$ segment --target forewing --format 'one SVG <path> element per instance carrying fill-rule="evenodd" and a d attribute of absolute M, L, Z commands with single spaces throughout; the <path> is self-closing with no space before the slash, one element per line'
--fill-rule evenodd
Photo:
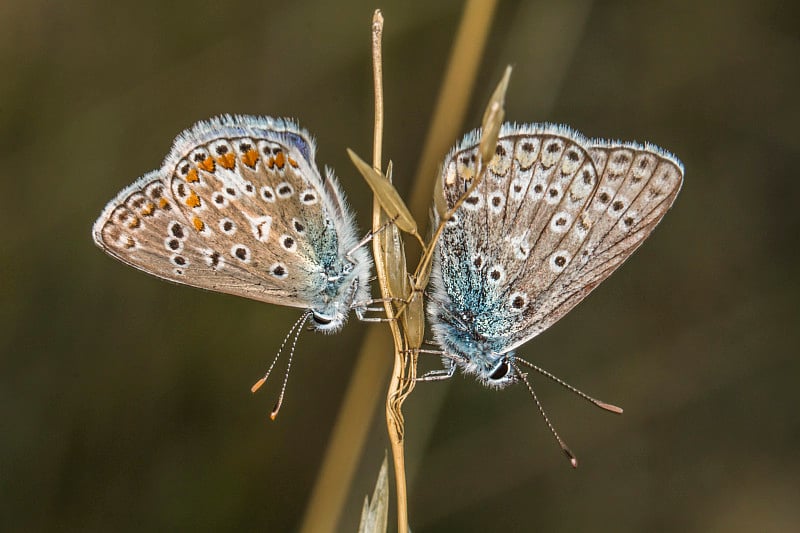
<path fill-rule="evenodd" d="M 305 132 L 288 122 L 248 117 L 225 117 L 198 124 L 178 137 L 161 170 L 148 174 L 121 192 L 106 208 L 94 227 L 94 238 L 99 246 L 122 261 L 156 276 L 179 283 L 288 306 L 309 307 L 311 298 L 325 285 L 326 279 L 321 267 L 325 250 L 337 250 L 337 234 L 332 218 L 332 205 L 324 198 L 324 184 L 314 163 L 314 146 Z"/>
<path fill-rule="evenodd" d="M 568 128 L 549 125 L 518 126 L 506 125 L 500 133 L 496 155 L 489 165 L 483 182 L 467 199 L 443 232 L 438 248 L 436 290 L 443 287 L 454 311 L 468 310 L 479 334 L 487 336 L 500 352 L 508 352 L 543 331 L 571 309 L 633 253 L 666 213 L 681 188 L 683 169 L 678 160 L 655 146 L 592 141 Z M 470 134 L 446 159 L 440 177 L 446 206 L 452 207 L 474 178 L 478 153 L 478 135 Z"/>
<path fill-rule="evenodd" d="M 536 296 L 550 286 L 559 274 L 546 266 L 554 249 L 577 251 L 586 233 L 570 229 L 586 225 L 580 216 L 597 188 L 598 178 L 592 157 L 566 128 L 506 127 L 501 132 L 495 157 L 488 166 L 484 180 L 458 211 L 456 221 L 448 225 L 441 242 L 440 264 L 448 294 L 456 303 L 455 308 L 480 309 L 486 315 L 475 317 L 480 333 L 503 340 L 497 345 L 508 346 L 528 336 L 526 320 Z M 467 187 L 476 167 L 477 139 L 467 138 L 446 162 L 442 177 L 446 202 L 450 208 Z"/>

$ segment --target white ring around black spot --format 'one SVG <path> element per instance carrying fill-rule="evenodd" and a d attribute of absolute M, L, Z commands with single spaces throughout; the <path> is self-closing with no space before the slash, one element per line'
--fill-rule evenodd
<path fill-rule="evenodd" d="M 226 154 L 231 152 L 231 148 L 229 144 L 224 140 L 220 140 L 211 145 L 211 150 L 215 156 L 222 156 Z"/>
<path fill-rule="evenodd" d="M 612 216 L 619 216 L 627 209 L 628 205 L 628 200 L 625 198 L 618 195 L 610 204 L 608 208 L 607 213 Z"/>
<path fill-rule="evenodd" d="M 271 147 L 269 142 L 262 140 L 257 142 L 257 149 L 258 153 L 263 155 L 267 155 L 267 156 L 271 154 Z"/>
<path fill-rule="evenodd" d="M 555 252 L 550 256 L 549 261 L 549 265 L 551 270 L 556 273 L 561 273 L 568 265 L 570 261 L 571 257 L 570 253 L 566 250 L 560 250 Z"/>
<path fill-rule="evenodd" d="M 496 215 L 501 213 L 505 206 L 505 195 L 498 191 L 494 191 L 490 196 L 488 201 L 488 205 L 489 209 L 492 213 Z"/>
<path fill-rule="evenodd" d="M 300 201 L 305 205 L 312 205 L 316 204 L 318 200 L 318 196 L 316 192 L 312 189 L 306 189 L 299 194 Z"/>
<path fill-rule="evenodd" d="M 518 291 L 511 294 L 508 300 L 509 304 L 509 308 L 512 313 L 519 313 L 523 312 L 528 305 L 528 298 L 527 294 L 523 292 Z"/>
<path fill-rule="evenodd" d="M 225 195 L 220 192 L 216 192 L 212 194 L 212 203 L 219 208 L 223 208 L 227 207 L 229 203 L 228 199 Z"/>
<path fill-rule="evenodd" d="M 230 184 L 226 184 L 223 188 L 222 191 L 225 196 L 230 199 L 238 199 L 239 195 L 237 188 Z"/>
<path fill-rule="evenodd" d="M 170 259 L 173 264 L 178 267 L 183 268 L 189 266 L 190 262 L 183 256 L 179 254 L 173 254 Z"/>
<path fill-rule="evenodd" d="M 186 229 L 178 222 L 173 220 L 168 226 L 168 236 L 172 236 L 184 241 L 188 238 L 188 233 Z"/>
<path fill-rule="evenodd" d="M 275 192 L 272 187 L 268 186 L 262 186 L 259 191 L 261 199 L 262 199 L 268 202 L 275 202 L 276 197 Z"/>
<path fill-rule="evenodd" d="M 528 184 L 528 180 L 527 180 L 518 176 L 512 180 L 509 190 L 509 198 L 515 201 L 520 201 L 524 197 L 526 192 L 526 188 Z"/>
<path fill-rule="evenodd" d="M 219 228 L 224 234 L 228 235 L 232 235 L 236 233 L 237 227 L 234 221 L 227 217 L 219 220 Z"/>
<path fill-rule="evenodd" d="M 289 252 L 295 252 L 297 248 L 297 244 L 296 240 L 292 236 L 284 234 L 279 237 L 279 243 L 283 249 Z"/>
<path fill-rule="evenodd" d="M 288 275 L 288 270 L 285 264 L 281 263 L 275 263 L 269 267 L 269 271 L 272 276 L 278 279 L 285 279 Z"/>
<path fill-rule="evenodd" d="M 555 233 L 563 233 L 567 231 L 570 227 L 572 222 L 572 215 L 568 212 L 564 211 L 560 211 L 554 215 L 551 219 L 549 226 L 551 231 Z"/>
<path fill-rule="evenodd" d="M 487 282 L 497 285 L 501 284 L 505 281 L 506 275 L 504 268 L 500 264 L 495 264 L 490 267 L 487 272 Z"/>
<path fill-rule="evenodd" d="M 235 244 L 231 247 L 230 252 L 231 256 L 243 263 L 249 263 L 251 259 L 251 254 L 250 249 L 246 246 L 242 244 Z"/>
<path fill-rule="evenodd" d="M 286 199 L 292 196 L 294 192 L 292 185 L 287 182 L 282 182 L 276 186 L 276 194 L 279 199 Z"/>
<path fill-rule="evenodd" d="M 167 251 L 171 253 L 180 253 L 183 249 L 183 241 L 173 236 L 169 236 L 164 239 L 164 246 Z"/>
<path fill-rule="evenodd" d="M 614 197 L 615 191 L 607 187 L 603 187 L 598 189 L 594 197 L 593 205 L 594 209 L 599 210 L 606 210 L 611 203 Z"/>
<path fill-rule="evenodd" d="M 560 201 L 563 196 L 563 191 L 561 185 L 556 183 L 550 183 L 545 187 L 544 194 L 544 198 L 546 203 L 552 205 L 556 204 Z"/>
<path fill-rule="evenodd" d="M 547 188 L 547 182 L 540 178 L 531 182 L 528 191 L 528 195 L 531 200 L 536 201 L 540 200 L 543 198 Z"/>

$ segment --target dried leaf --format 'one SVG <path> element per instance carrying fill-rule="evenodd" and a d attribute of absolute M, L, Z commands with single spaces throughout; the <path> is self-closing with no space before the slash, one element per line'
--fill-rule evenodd
<path fill-rule="evenodd" d="M 406 205 L 393 185 L 382 174 L 360 158 L 357 154 L 348 148 L 347 152 L 356 167 L 365 179 L 388 216 L 401 230 L 419 238 L 416 223 Z"/>
<path fill-rule="evenodd" d="M 482 135 L 480 145 L 480 151 L 483 163 L 488 164 L 494 157 L 499 135 L 500 129 L 505 116 L 505 97 L 512 69 L 512 66 L 507 66 L 503 76 L 492 95 L 486 108 L 482 122 Z"/>

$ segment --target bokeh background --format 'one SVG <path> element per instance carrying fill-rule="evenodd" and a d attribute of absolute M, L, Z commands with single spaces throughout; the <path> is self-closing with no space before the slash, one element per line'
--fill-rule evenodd
<path fill-rule="evenodd" d="M 369 224 L 370 195 L 344 154 L 347 146 L 369 157 L 373 118 L 368 29 L 373 8 L 382 7 L 385 18 L 386 156 L 394 159 L 397 187 L 409 193 L 463 6 L 462 1 L 385 2 L 54 2 L 34 0 L 0 3 L 0 163 L 4 195 L 0 262 L 0 520 L 4 531 L 291 531 L 299 528 L 367 325 L 352 322 L 338 336 L 302 335 L 284 407 L 276 423 L 268 421 L 279 379 L 252 396 L 248 388 L 264 371 L 298 312 L 165 283 L 111 260 L 91 243 L 90 227 L 106 202 L 136 177 L 159 165 L 174 135 L 197 120 L 224 112 L 296 117 L 319 140 L 318 162 L 336 168 L 363 227 Z M 622 417 L 605 414 L 534 375 L 537 390 L 558 429 L 582 462 L 574 472 L 563 458 L 523 387 L 492 393 L 468 378 L 419 386 L 406 404 L 411 522 L 414 531 L 800 531 L 799 291 L 800 197 L 800 46 L 797 5 L 779 1 L 686 2 L 503 1 L 497 7 L 462 132 L 478 125 L 486 98 L 508 62 L 515 67 L 506 105 L 510 120 L 566 122 L 587 135 L 651 141 L 676 153 L 686 164 L 686 183 L 671 213 L 637 254 L 567 317 L 525 347 L 522 354 L 587 392 L 627 409 Z M 381 408 L 375 408 L 368 440 L 336 531 L 355 531 L 363 495 L 370 492 L 387 444 Z"/>

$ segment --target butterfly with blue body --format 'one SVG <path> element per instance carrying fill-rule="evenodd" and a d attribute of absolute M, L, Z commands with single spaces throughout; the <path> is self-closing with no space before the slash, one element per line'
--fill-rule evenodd
<path fill-rule="evenodd" d="M 591 140 L 566 127 L 550 125 L 505 125 L 501 129 L 494 159 L 487 165 L 483 181 L 446 223 L 435 252 L 428 312 L 435 341 L 442 347 L 445 369 L 428 375 L 427 380 L 451 377 L 457 367 L 491 388 L 501 388 L 523 377 L 518 364 L 533 365 L 514 356 L 516 349 L 555 323 L 614 271 L 638 248 L 671 206 L 682 184 L 683 165 L 672 155 L 652 145 Z M 474 131 L 449 153 L 443 164 L 439 179 L 445 207 L 452 208 L 477 176 L 480 134 Z M 436 223 L 442 215 L 434 208 Z"/>
<path fill-rule="evenodd" d="M 371 261 L 366 250 L 358 245 L 355 222 L 336 179 L 329 169 L 323 179 L 315 164 L 315 145 L 308 133 L 289 120 L 247 116 L 225 116 L 198 123 L 178 136 L 160 169 L 148 173 L 122 191 L 108 204 L 92 229 L 96 244 L 112 256 L 140 270 L 174 282 L 275 304 L 307 309 L 314 328 L 328 333 L 340 329 L 354 305 L 360 311 L 369 299 L 369 275 Z"/>
<path fill-rule="evenodd" d="M 315 162 L 315 145 L 308 133 L 289 120 L 247 116 L 224 116 L 198 123 L 178 136 L 161 167 L 122 190 L 106 207 L 91 231 L 96 244 L 110 255 L 138 269 L 173 282 L 306 310 L 287 335 L 294 335 L 291 357 L 297 336 L 308 319 L 317 331 L 334 332 L 342 327 L 352 308 L 361 318 L 368 309 L 371 258 L 357 238 L 355 221 L 334 174 L 329 170 L 321 177 Z M 288 376 L 288 369 L 279 400 L 272 413 L 273 419 L 279 409 Z M 254 392 L 265 381 L 273 366 L 253 388 Z"/>

